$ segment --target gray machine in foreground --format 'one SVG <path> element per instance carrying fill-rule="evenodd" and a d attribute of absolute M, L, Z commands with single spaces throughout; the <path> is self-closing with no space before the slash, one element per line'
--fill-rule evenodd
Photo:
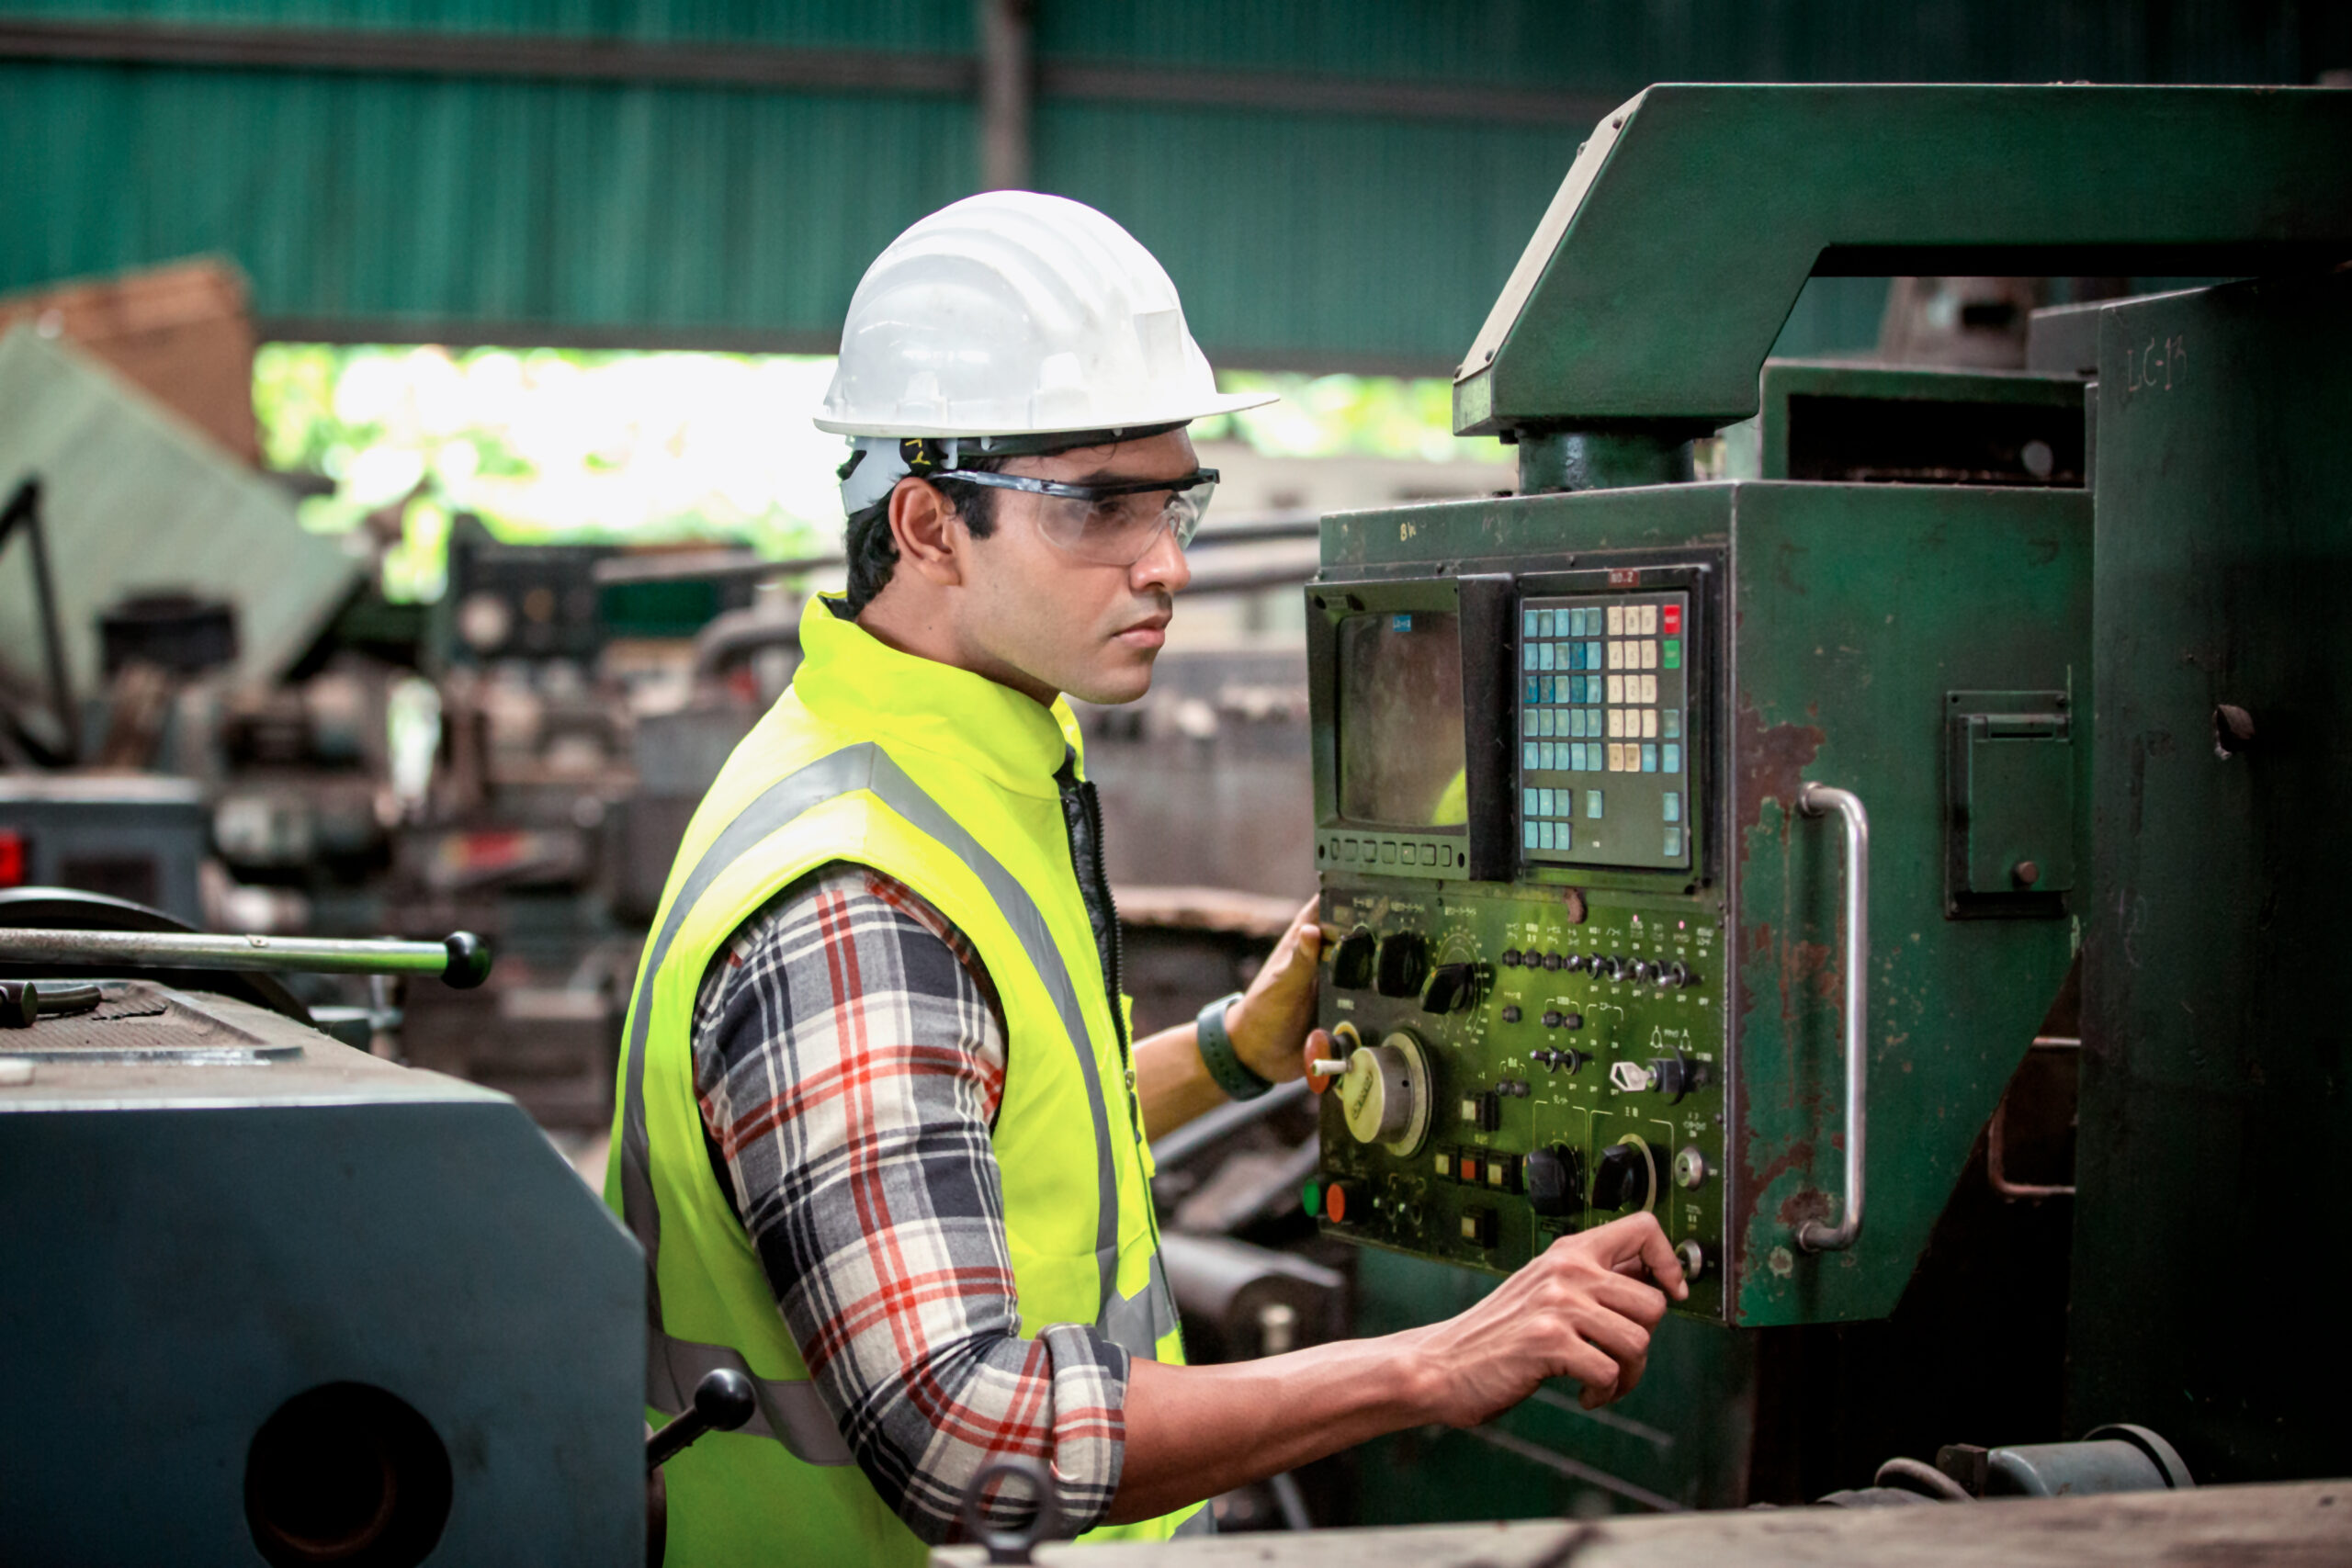
<path fill-rule="evenodd" d="M 418 1562 L 635 1564 L 645 1558 L 642 1260 L 635 1247 L 514 1102 L 488 1089 L 382 1062 L 256 1005 L 134 978 L 103 981 L 98 1007 L 0 1032 L 0 1382 L 9 1401 L 0 1447 L 7 1498 L 0 1556 L 20 1562 L 413 1565 Z"/>

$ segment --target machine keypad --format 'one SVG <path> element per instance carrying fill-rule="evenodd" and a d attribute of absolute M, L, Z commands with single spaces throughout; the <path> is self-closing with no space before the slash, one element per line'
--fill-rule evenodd
<path fill-rule="evenodd" d="M 1689 644 L 1688 593 L 1670 592 L 1587 595 L 1523 601 L 1520 620 L 1521 854 L 1535 861 L 1678 868 L 1689 864 L 1690 815 L 1684 810 Z M 1629 795 L 1614 816 L 1626 826 L 1604 831 L 1570 823 L 1601 820 L 1601 791 L 1587 788 L 1587 811 L 1577 813 L 1575 786 L 1580 774 L 1623 775 Z"/>

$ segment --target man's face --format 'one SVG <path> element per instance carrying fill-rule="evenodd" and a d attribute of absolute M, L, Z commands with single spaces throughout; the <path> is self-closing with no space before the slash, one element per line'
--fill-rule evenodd
<path fill-rule="evenodd" d="M 1163 529 L 1132 566 L 1108 566 L 1080 559 L 1045 536 L 1037 521 L 1044 498 L 1020 491 L 996 491 L 995 527 L 988 538 L 970 542 L 973 568 L 960 599 L 965 641 L 1003 669 L 995 675 L 1035 694 L 1062 693 L 1095 704 L 1131 703 L 1146 694 L 1171 613 L 1173 595 L 1190 581 L 1190 571 L 1173 536 Z M 1198 467 L 1192 443 L 1182 430 L 1140 440 L 1006 462 L 1005 472 L 1069 483 L 1097 484 L 1184 476 Z"/>

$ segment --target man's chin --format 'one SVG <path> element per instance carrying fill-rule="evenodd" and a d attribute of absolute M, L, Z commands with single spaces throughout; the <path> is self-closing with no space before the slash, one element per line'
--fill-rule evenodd
<path fill-rule="evenodd" d="M 1088 671 L 1082 684 L 1075 683 L 1064 688 L 1068 695 L 1091 705 L 1104 706 L 1127 705 L 1139 700 L 1148 694 L 1151 684 L 1154 659 L 1159 650 L 1153 649 L 1118 668 Z"/>

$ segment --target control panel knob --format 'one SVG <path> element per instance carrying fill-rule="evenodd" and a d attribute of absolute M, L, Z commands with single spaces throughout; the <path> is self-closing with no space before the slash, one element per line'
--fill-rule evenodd
<path fill-rule="evenodd" d="M 1623 1211 L 1646 1207 L 1652 1196 L 1654 1174 L 1647 1150 L 1640 1145 L 1622 1143 L 1607 1148 L 1599 1158 L 1590 1186 L 1593 1207 L 1609 1211 Z"/>
<path fill-rule="evenodd" d="M 1422 993 L 1421 1007 L 1425 1012 L 1441 1015 L 1470 1006 L 1475 1001 L 1479 986 L 1479 965 L 1471 963 L 1440 964 L 1433 970 Z"/>
<path fill-rule="evenodd" d="M 1372 985 L 1377 944 L 1374 936 L 1369 930 L 1360 927 L 1341 939 L 1334 951 L 1332 982 L 1339 988 L 1355 990 L 1366 989 Z"/>
<path fill-rule="evenodd" d="M 1414 1036 L 1400 1031 L 1388 1035 L 1379 1046 L 1358 1048 L 1348 1058 L 1347 1068 L 1337 1088 L 1343 1117 L 1351 1134 L 1359 1143 L 1377 1143 L 1399 1156 L 1415 1153 L 1425 1135 L 1430 1115 L 1430 1081 L 1425 1055 Z"/>
<path fill-rule="evenodd" d="M 1333 1179 L 1319 1183 L 1310 1182 L 1306 1196 L 1309 1217 L 1322 1217 L 1335 1223 L 1348 1223 L 1351 1219 L 1362 1221 L 1365 1206 L 1359 1184 L 1351 1180 Z"/>
<path fill-rule="evenodd" d="M 1695 1089 L 1704 1087 L 1711 1080 L 1707 1065 L 1680 1055 L 1670 1058 L 1654 1058 L 1648 1064 L 1649 1088 L 1666 1096 L 1669 1103 L 1678 1102 Z"/>
<path fill-rule="evenodd" d="M 1516 968 L 1521 964 L 1521 954 L 1518 949 L 1510 948 L 1504 951 L 1499 956 L 1499 962 L 1505 968 Z"/>
<path fill-rule="evenodd" d="M 1374 987 L 1381 996 L 1395 998 L 1417 997 L 1430 974 L 1430 959 L 1427 940 L 1416 931 L 1396 931 L 1379 939 L 1374 965 Z"/>
<path fill-rule="evenodd" d="M 1577 1151 L 1557 1145 L 1530 1153 L 1523 1164 L 1524 1189 L 1530 1208 L 1538 1217 L 1557 1218 L 1574 1215 L 1584 1207 L 1582 1161 Z"/>
<path fill-rule="evenodd" d="M 1707 1249 L 1697 1240 L 1685 1240 L 1676 1247 L 1676 1256 L 1682 1268 L 1687 1281 L 1695 1282 L 1707 1271 L 1708 1260 Z"/>
<path fill-rule="evenodd" d="M 1703 1154 L 1696 1145 L 1687 1145 L 1676 1153 L 1672 1167 L 1673 1180 L 1678 1187 L 1687 1190 L 1695 1190 L 1702 1186 L 1710 1170 Z"/>

